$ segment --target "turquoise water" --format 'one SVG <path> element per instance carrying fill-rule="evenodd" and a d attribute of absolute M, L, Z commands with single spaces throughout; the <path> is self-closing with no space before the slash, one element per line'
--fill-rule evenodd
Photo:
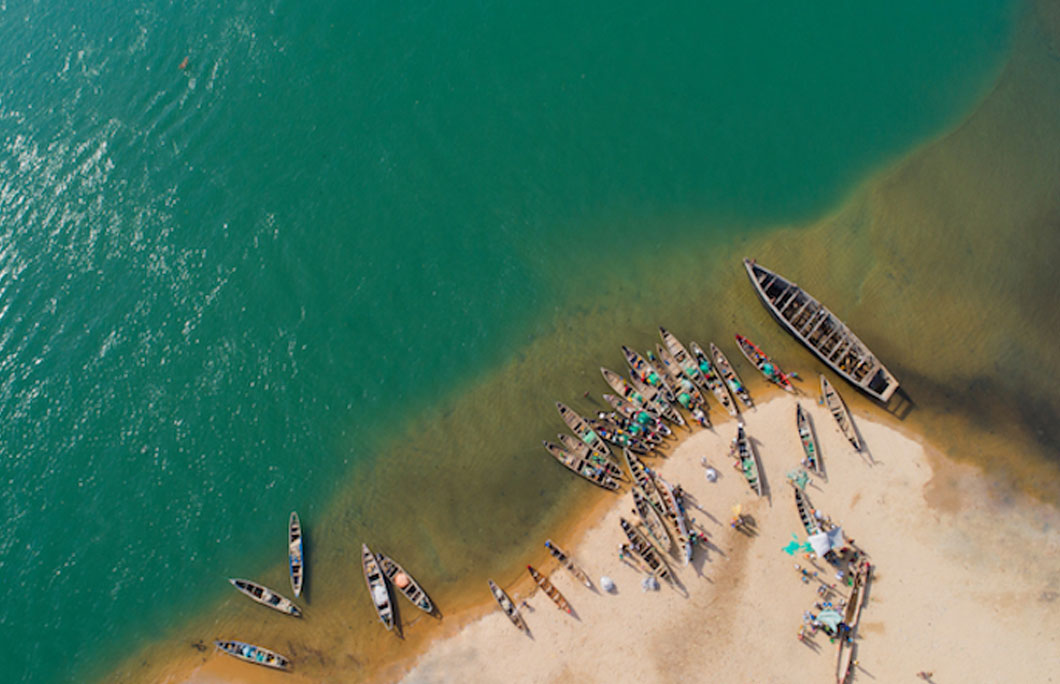
<path fill-rule="evenodd" d="M 263 568 L 291 509 L 311 525 L 342 486 L 371 492 L 372 478 L 346 483 L 355 466 L 371 462 L 388 432 L 505 361 L 543 318 L 572 297 L 592 298 L 591 283 L 568 274 L 599 259 L 730 239 L 778 221 L 801 221 L 828 211 L 867 174 L 962 117 L 986 91 L 1008 52 L 1012 2 L 896 2 L 869 8 L 839 1 L 802 7 L 768 1 L 713 8 L 689 3 L 663 10 L 632 3 L 405 6 L 400 3 L 136 3 L 121 7 L 73 3 L 6 3 L 0 10 L 0 326 L 0 508 L 7 523 L 0 547 L 0 665 L 8 681 L 67 682 L 193 616 L 226 591 L 224 578 Z"/>

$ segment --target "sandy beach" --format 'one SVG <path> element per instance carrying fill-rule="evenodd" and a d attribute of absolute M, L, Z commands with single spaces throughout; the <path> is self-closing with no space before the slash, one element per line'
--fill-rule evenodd
<path fill-rule="evenodd" d="M 519 633 L 500 612 L 492 609 L 453 636 L 435 642 L 402 678 L 408 684 L 444 682 L 676 681 L 698 672 L 713 682 L 835 682 L 836 647 L 822 632 L 801 641 L 797 637 L 804 610 L 816 611 L 818 581 L 838 584 L 830 565 L 782 550 L 792 540 L 806 541 L 786 475 L 799 468 L 802 451 L 794 425 L 796 397 L 778 396 L 743 415 L 765 474 L 765 497 L 755 497 L 727 454 L 736 424 L 729 420 L 685 438 L 670 456 L 647 461 L 671 483 L 684 487 L 694 527 L 710 538 L 687 567 L 669 556 L 677 581 L 652 592 L 641 589 L 643 573 L 619 559 L 620 517 L 632 518 L 630 494 L 626 490 L 594 526 L 577 539 L 560 539 L 598 584 L 602 574 L 614 579 L 615 592 L 590 591 L 552 563 L 543 568 L 574 607 L 575 616 L 564 614 L 522 576 L 508 589 L 516 601 L 528 601 L 523 613 L 532 635 Z M 919 671 L 931 672 L 933 682 L 1004 681 L 1054 681 L 1060 650 L 1060 574 L 1050 561 L 1060 549 L 1056 510 L 1039 504 L 996 497 L 978 469 L 954 464 L 878 417 L 856 412 L 855 421 L 868 453 L 855 454 L 815 395 L 798 398 L 813 418 L 827 477 L 813 477 L 805 490 L 816 508 L 836 521 L 876 567 L 857 633 L 857 663 L 852 682 L 915 682 Z M 756 523 L 749 535 L 732 529 L 729 523 L 735 504 Z M 707 481 L 704 460 L 721 474 L 717 482 Z M 820 574 L 805 584 L 796 564 Z"/>

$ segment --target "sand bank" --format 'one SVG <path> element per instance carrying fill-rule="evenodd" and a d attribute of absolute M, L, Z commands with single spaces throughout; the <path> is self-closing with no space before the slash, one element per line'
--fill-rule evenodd
<path fill-rule="evenodd" d="M 433 644 L 404 677 L 404 682 L 615 681 L 662 682 L 683 679 L 697 670 L 717 682 L 834 681 L 836 647 L 822 634 L 804 642 L 795 638 L 803 613 L 819 600 L 813 584 L 803 584 L 794 564 L 810 567 L 806 558 L 787 555 L 782 549 L 795 535 L 805 539 L 785 475 L 799 466 L 801 451 L 794 425 L 795 398 L 775 397 L 744 416 L 765 472 L 766 496 L 756 499 L 726 454 L 736 426 L 730 421 L 687 438 L 669 458 L 652 460 L 665 478 L 686 488 L 695 527 L 709 536 L 711 544 L 687 568 L 670 558 L 679 582 L 648 593 L 641 589 L 642 574 L 617 558 L 617 547 L 624 539 L 617 519 L 630 516 L 631 500 L 627 492 L 574 544 L 574 555 L 595 579 L 608 574 L 618 586 L 613 594 L 590 591 L 551 564 L 544 568 L 574 607 L 576 618 L 560 612 L 546 597 L 523 582 L 513 588 L 514 597 L 530 604 L 523 612 L 533 636 L 522 635 L 496 610 L 469 624 L 456 635 Z M 855 418 L 869 454 L 855 455 L 823 408 L 805 396 L 801 403 L 812 413 L 827 475 L 812 480 L 806 490 L 814 505 L 840 524 L 877 566 L 858 634 L 858 668 L 853 681 L 915 681 L 918 670 L 932 671 L 936 682 L 979 681 L 1049 681 L 1060 652 L 1060 573 L 1047 560 L 1060 550 L 1057 511 L 1039 504 L 992 501 L 977 469 L 953 464 L 897 430 L 860 413 Z M 736 503 L 757 522 L 754 535 L 740 534 L 728 525 Z M 722 475 L 715 484 L 705 478 L 703 458 Z M 833 569 L 819 561 L 820 577 L 834 583 Z"/>

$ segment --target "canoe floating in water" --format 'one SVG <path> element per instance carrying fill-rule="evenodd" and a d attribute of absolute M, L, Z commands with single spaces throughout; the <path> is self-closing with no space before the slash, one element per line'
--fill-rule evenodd
<path fill-rule="evenodd" d="M 568 434 L 558 434 L 557 437 L 562 447 L 575 456 L 587 459 L 590 463 L 599 464 L 611 476 L 615 478 L 625 478 L 624 474 L 614 455 L 609 450 L 605 453 L 592 448 L 576 438 Z"/>
<path fill-rule="evenodd" d="M 899 386 L 898 381 L 869 350 L 865 344 L 840 320 L 819 302 L 796 285 L 750 259 L 744 258 L 744 265 L 757 294 L 771 314 L 785 329 L 843 378 L 876 400 L 886 403 Z"/>
<path fill-rule="evenodd" d="M 584 456 L 572 454 L 554 443 L 543 441 L 543 445 L 550 454 L 563 465 L 585 479 L 605 489 L 614 490 L 618 489 L 618 484 L 611 476 L 606 468 L 608 464 L 595 462 Z"/>
<path fill-rule="evenodd" d="M 228 654 L 241 660 L 283 671 L 290 671 L 290 659 L 271 650 L 243 642 L 231 640 L 216 640 L 215 646 Z"/>
<path fill-rule="evenodd" d="M 741 351 L 751 364 L 755 366 L 763 375 L 768 380 L 778 385 L 786 391 L 795 392 L 788 375 L 782 371 L 780 367 L 753 342 L 744 336 L 736 334 L 735 339 Z"/>
<path fill-rule="evenodd" d="M 810 421 L 808 414 L 804 411 L 801 405 L 797 403 L 796 410 L 796 425 L 805 456 L 803 464 L 810 469 L 819 475 L 823 475 L 823 469 L 820 454 Z"/>
<path fill-rule="evenodd" d="M 414 605 L 430 615 L 434 609 L 432 601 L 415 579 L 398 563 L 382 553 L 378 553 L 376 556 L 385 577 Z"/>
<path fill-rule="evenodd" d="M 862 450 L 862 443 L 854 427 L 851 415 L 842 398 L 823 374 L 820 377 L 822 394 L 826 406 L 834 417 L 842 433 L 858 453 Z"/>
<path fill-rule="evenodd" d="M 523 631 L 527 631 L 527 627 L 517 608 L 505 592 L 490 578 L 488 581 L 491 593 L 497 602 L 501 610 L 510 620 L 516 627 Z"/>
<path fill-rule="evenodd" d="M 583 417 L 561 402 L 556 402 L 557 409 L 561 417 L 572 432 L 589 447 L 609 456 L 611 453 L 609 448 L 604 440 L 592 430 Z"/>
<path fill-rule="evenodd" d="M 297 617 L 302 617 L 301 611 L 292 601 L 264 586 L 246 579 L 230 578 L 230 583 L 240 591 L 253 600 L 280 612 Z"/>
<path fill-rule="evenodd" d="M 366 544 L 362 544 L 362 569 L 373 605 L 377 613 L 387 630 L 391 630 L 394 626 L 394 614 L 386 581 L 378 562 Z"/>
<path fill-rule="evenodd" d="M 720 403 L 733 418 L 739 414 L 736 404 L 724 382 L 715 369 L 713 362 L 696 342 L 692 340 L 690 347 L 699 368 L 709 388 Z"/>
<path fill-rule="evenodd" d="M 303 546 L 302 533 L 299 517 L 296 512 L 292 512 L 289 521 L 288 550 L 289 554 L 289 572 L 292 588 L 295 598 L 298 598 L 302 590 L 304 575 Z"/>
<path fill-rule="evenodd" d="M 713 342 L 709 346 L 714 366 L 719 374 L 734 397 L 738 397 L 748 408 L 752 407 L 753 403 L 747 390 L 724 354 Z"/>

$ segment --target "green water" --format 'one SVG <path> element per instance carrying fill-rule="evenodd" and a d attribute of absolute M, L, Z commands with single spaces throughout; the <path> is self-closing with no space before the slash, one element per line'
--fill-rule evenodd
<path fill-rule="evenodd" d="M 541 463 L 502 449 L 519 437 L 530 451 L 554 430 L 550 404 L 535 404 L 517 426 L 492 426 L 490 416 L 516 413 L 526 377 L 579 394 L 590 376 L 556 378 L 540 368 L 534 351 L 585 355 L 620 344 L 615 326 L 649 335 L 653 302 L 676 286 L 654 269 L 679 264 L 682 287 L 693 287 L 713 243 L 731 245 L 772 224 L 811 220 L 834 209 L 869 173 L 961 119 L 989 89 L 1010 51 L 1013 2 L 897 2 L 871 8 L 836 1 L 805 7 L 765 2 L 649 8 L 632 3 L 405 6 L 399 3 L 138 3 L 121 7 L 11 2 L 0 8 L 0 476 L 2 598 L 0 665 L 9 681 L 63 682 L 106 670 L 106 662 L 213 609 L 229 591 L 224 578 L 273 569 L 286 515 L 297 508 L 320 548 L 357 548 L 350 530 L 405 529 L 438 560 L 425 574 L 454 584 L 475 561 L 487 561 L 499 539 L 515 545 L 539 515 L 502 506 L 513 491 L 559 500 L 537 480 Z M 444 445 L 454 432 L 475 475 L 476 504 L 451 525 L 425 523 L 412 501 L 434 487 L 452 497 L 459 477 Z M 393 434 L 418 434 L 417 450 L 391 461 Z M 473 423 L 436 427 L 474 409 L 486 430 Z M 470 392 L 485 385 L 490 402 L 468 407 Z"/>

